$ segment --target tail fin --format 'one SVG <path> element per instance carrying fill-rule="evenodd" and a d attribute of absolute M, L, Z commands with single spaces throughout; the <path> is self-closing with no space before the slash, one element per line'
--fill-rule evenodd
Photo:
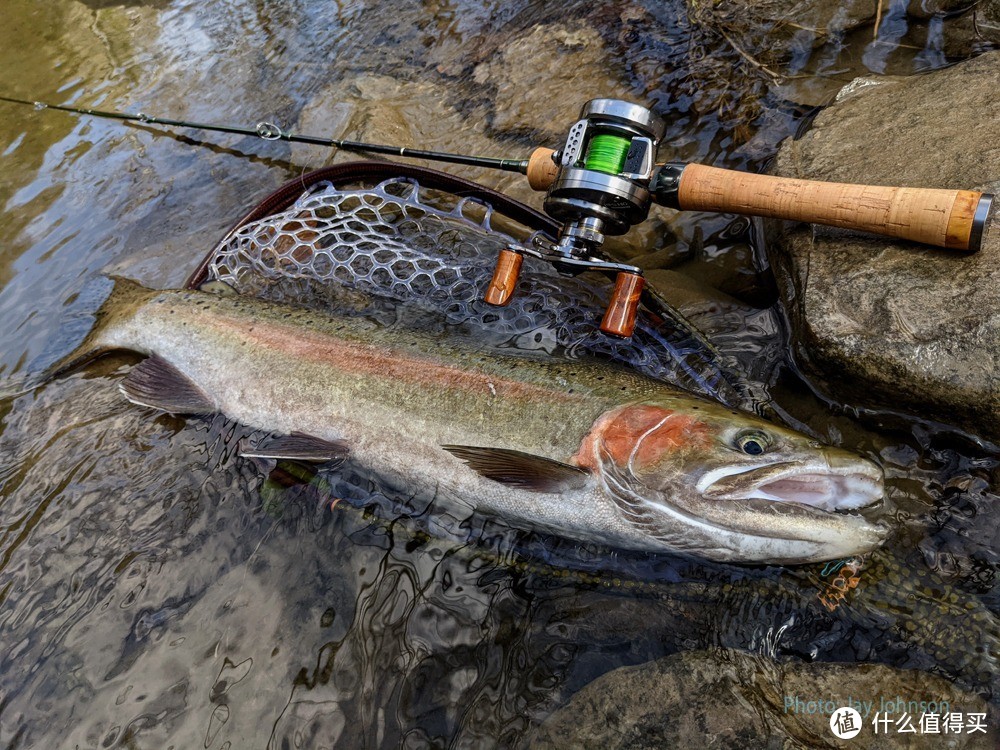
<path fill-rule="evenodd" d="M 146 288 L 134 281 L 116 276 L 108 276 L 113 283 L 110 292 L 93 315 L 93 324 L 81 343 L 70 352 L 47 367 L 40 382 L 46 382 L 75 370 L 90 361 L 115 348 L 106 341 L 106 334 L 113 325 L 132 317 L 139 306 L 158 292 Z"/>

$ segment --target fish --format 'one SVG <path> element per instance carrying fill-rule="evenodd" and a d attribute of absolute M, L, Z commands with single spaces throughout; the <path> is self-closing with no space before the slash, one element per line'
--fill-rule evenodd
<path fill-rule="evenodd" d="M 51 368 L 50 375 L 60 376 L 111 350 L 129 350 L 146 356 L 118 385 L 124 396 L 135 404 L 181 415 L 218 414 L 271 436 L 243 448 L 243 456 L 336 465 L 348 460 L 389 487 L 500 518 L 512 526 L 614 547 L 740 563 L 793 564 L 838 559 L 870 551 L 886 540 L 890 525 L 876 516 L 885 496 L 882 470 L 874 461 L 606 362 L 490 351 L 469 341 L 230 294 L 193 290 L 154 290 L 118 277 L 82 343 Z"/>

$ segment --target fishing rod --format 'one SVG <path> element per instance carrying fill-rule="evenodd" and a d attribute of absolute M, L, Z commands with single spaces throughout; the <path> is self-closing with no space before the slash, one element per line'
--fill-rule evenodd
<path fill-rule="evenodd" d="M 140 112 L 136 114 L 52 104 L 0 95 L 0 101 L 29 106 L 36 110 L 54 110 L 106 119 L 111 119 L 157 125 L 186 128 L 258 137 L 270 141 L 284 141 L 331 147 L 354 152 L 386 154 L 395 156 L 423 159 L 527 174 L 528 160 L 503 159 L 473 156 L 313 136 L 292 133 L 271 122 L 261 121 L 252 128 L 185 121 L 159 117 Z"/>
<path fill-rule="evenodd" d="M 536 238 L 532 247 L 514 244 L 500 251 L 495 272 L 483 299 L 493 305 L 505 305 L 513 295 L 524 255 L 544 259 L 565 275 L 591 270 L 616 275 L 615 285 L 600 329 L 609 334 L 628 337 L 634 329 L 644 281 L 641 268 L 608 260 L 600 251 L 607 235 L 621 235 L 646 219 L 652 202 L 673 209 L 730 213 L 806 222 L 874 233 L 959 251 L 979 251 L 994 196 L 974 191 L 844 184 L 770 176 L 683 162 L 655 163 L 656 151 L 666 132 L 666 121 L 646 107 L 615 99 L 594 99 L 586 102 L 560 150 L 537 147 L 527 159 L 496 159 L 295 134 L 263 121 L 251 129 L 41 103 L 0 95 L 0 101 L 91 116 L 260 137 L 266 140 L 282 140 L 523 173 L 532 189 L 545 192 L 544 211 L 562 225 L 557 241 Z"/>

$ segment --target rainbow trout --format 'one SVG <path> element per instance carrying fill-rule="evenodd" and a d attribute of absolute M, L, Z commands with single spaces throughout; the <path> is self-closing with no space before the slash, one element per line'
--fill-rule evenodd
<path fill-rule="evenodd" d="M 881 469 L 858 455 L 822 445 L 805 436 L 601 362 L 500 355 L 415 332 L 386 329 L 360 319 L 340 318 L 245 297 L 193 291 L 154 291 L 118 278 L 87 339 L 54 369 L 61 373 L 108 350 L 125 349 L 148 355 L 119 385 L 133 403 L 179 414 L 221 413 L 247 426 L 271 432 L 275 436 L 243 451 L 244 455 L 318 462 L 350 459 L 391 486 L 496 515 L 515 525 L 625 548 L 693 554 L 716 560 L 761 563 L 802 563 L 840 558 L 871 550 L 882 542 L 888 529 L 854 511 L 878 504 L 884 494 Z"/>

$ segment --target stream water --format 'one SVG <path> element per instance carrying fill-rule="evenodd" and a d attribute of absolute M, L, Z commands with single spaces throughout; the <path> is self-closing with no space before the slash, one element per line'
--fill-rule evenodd
<path fill-rule="evenodd" d="M 752 222 L 732 217 L 660 211 L 613 249 L 663 276 L 697 322 L 749 375 L 790 423 L 877 459 L 885 468 L 899 527 L 853 604 L 824 604 L 833 574 L 825 566 L 744 568 L 583 548 L 482 520 L 465 542 L 440 537 L 356 477 L 333 476 L 328 487 L 274 494 L 253 464 L 234 458 L 236 429 L 226 423 L 159 416 L 124 402 L 115 385 L 129 365 L 114 358 L 41 388 L 25 388 L 34 363 L 68 347 L 81 294 L 99 273 L 122 274 L 154 287 L 178 287 L 233 221 L 276 186 L 332 157 L 311 147 L 34 111 L 0 102 L 0 674 L 0 748 L 518 747 L 541 721 L 589 681 L 615 668 L 695 648 L 730 646 L 765 655 L 850 663 L 875 662 L 938 673 L 996 704 L 1000 546 L 996 506 L 997 459 L 971 443 L 905 419 L 885 423 L 817 397 L 791 366 L 773 286 Z M 842 86 L 860 74 L 920 74 L 991 48 L 976 37 L 969 13 L 916 18 L 899 2 L 884 3 L 878 28 L 863 3 L 843 3 L 822 28 L 737 5 L 629 0 L 601 3 L 486 2 L 348 3 L 162 0 L 7 0 L 0 30 L 0 95 L 246 126 L 266 119 L 313 134 L 518 158 L 540 144 L 554 147 L 586 99 L 605 95 L 648 103 L 669 121 L 661 157 L 757 170 Z M 515 177 L 452 169 L 540 206 Z"/>

